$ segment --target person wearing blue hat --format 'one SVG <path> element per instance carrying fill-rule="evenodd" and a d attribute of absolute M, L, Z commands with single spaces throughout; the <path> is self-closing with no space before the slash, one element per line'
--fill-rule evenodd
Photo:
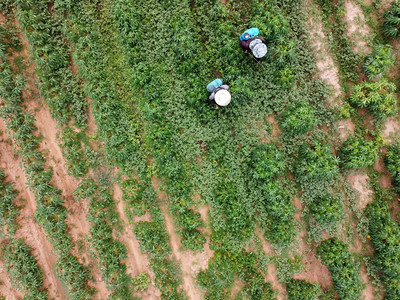
<path fill-rule="evenodd" d="M 239 40 L 239 44 L 242 50 L 246 53 L 250 51 L 253 57 L 258 61 L 262 58 L 267 54 L 267 47 L 264 39 L 260 36 L 259 35 L 260 32 L 258 28 L 253 27 L 247 30 L 240 36 Z"/>

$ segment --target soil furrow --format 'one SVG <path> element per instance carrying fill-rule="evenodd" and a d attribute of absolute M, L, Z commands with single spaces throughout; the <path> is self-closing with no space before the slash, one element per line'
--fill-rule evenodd
<path fill-rule="evenodd" d="M 34 194 L 27 188 L 27 180 L 23 171 L 20 167 L 20 160 L 15 156 L 11 145 L 5 141 L 10 140 L 5 132 L 6 128 L 4 121 L 0 118 L 0 130 L 3 134 L 0 144 L 1 167 L 5 172 L 6 176 L 12 180 L 15 184 L 15 188 L 19 193 L 19 198 L 27 200 L 20 212 L 19 223 L 21 227 L 16 233 L 16 238 L 23 238 L 27 245 L 33 249 L 33 254 L 36 258 L 39 266 L 44 272 L 44 287 L 48 289 L 50 297 L 59 298 L 65 297 L 65 291 L 60 281 L 54 274 L 53 266 L 56 262 L 56 259 L 52 252 L 52 246 L 47 240 L 43 231 L 36 222 L 33 217 L 36 210 L 36 202 Z"/>

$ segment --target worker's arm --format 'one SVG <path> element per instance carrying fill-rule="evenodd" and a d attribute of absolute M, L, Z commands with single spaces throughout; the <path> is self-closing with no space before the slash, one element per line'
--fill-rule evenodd
<path fill-rule="evenodd" d="M 242 50 L 246 53 L 248 52 L 249 48 L 248 49 L 249 44 L 248 41 L 244 41 L 240 40 L 239 43 L 240 46 Z"/>
<path fill-rule="evenodd" d="M 228 90 L 229 88 L 230 87 L 226 84 L 219 86 L 223 89 Z"/>
<path fill-rule="evenodd" d="M 211 101 L 214 101 L 215 99 L 215 90 L 214 90 L 209 97 L 210 102 Z"/>
<path fill-rule="evenodd" d="M 258 38 L 262 40 L 261 41 L 265 44 L 266 44 L 265 39 L 264 41 L 264 37 L 263 39 L 260 35 Z"/>

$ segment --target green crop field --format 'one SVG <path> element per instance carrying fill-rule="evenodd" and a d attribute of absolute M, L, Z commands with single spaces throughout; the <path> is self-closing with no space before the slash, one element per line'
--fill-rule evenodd
<path fill-rule="evenodd" d="M 400 299 L 400 0 L 115 0 L 0 0 L 0 299 L 170 299 L 274 299 L 319 300 Z M 257 27 L 269 50 L 259 62 L 239 47 L 239 36 L 250 27 Z M 208 83 L 219 77 L 229 86 L 231 104 L 215 108 L 209 100 Z"/>

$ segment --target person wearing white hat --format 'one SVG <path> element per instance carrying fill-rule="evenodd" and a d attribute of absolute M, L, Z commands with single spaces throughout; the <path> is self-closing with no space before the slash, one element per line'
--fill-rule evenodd
<path fill-rule="evenodd" d="M 250 51 L 254 58 L 258 61 L 262 58 L 267 54 L 267 47 L 264 39 L 260 36 L 259 35 L 260 32 L 258 28 L 253 27 L 247 30 L 240 36 L 239 40 L 239 44 L 242 49 L 246 54 Z"/>
<path fill-rule="evenodd" d="M 207 85 L 207 90 L 212 94 L 208 97 L 211 102 L 215 107 L 216 110 L 220 106 L 227 106 L 231 101 L 231 95 L 228 90 L 229 86 L 223 83 L 221 79 L 216 79 Z"/>

